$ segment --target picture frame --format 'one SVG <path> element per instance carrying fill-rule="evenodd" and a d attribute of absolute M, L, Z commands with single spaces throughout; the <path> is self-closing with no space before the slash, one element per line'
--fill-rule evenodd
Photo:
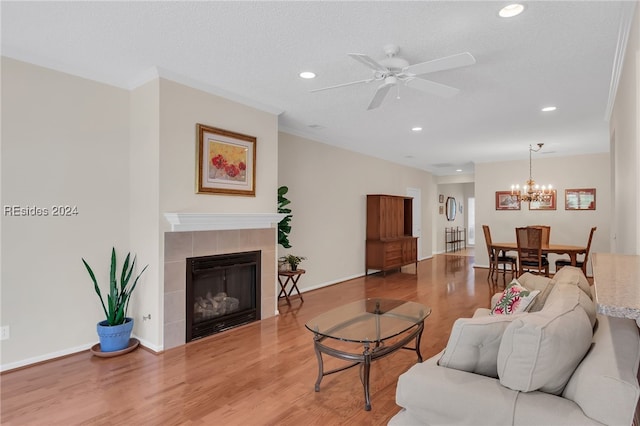
<path fill-rule="evenodd" d="M 510 191 L 495 191 L 495 210 L 521 210 L 521 202 L 518 196 Z"/>
<path fill-rule="evenodd" d="M 440 206 L 439 207 L 439 214 L 443 215 L 444 213 L 444 206 L 442 205 Z"/>
<path fill-rule="evenodd" d="M 444 196 L 445 195 L 441 194 L 439 196 L 439 203 L 444 203 Z"/>
<path fill-rule="evenodd" d="M 556 210 L 556 202 L 557 194 L 556 190 L 552 190 L 551 195 L 548 200 L 544 201 L 529 201 L 529 210 Z"/>
<path fill-rule="evenodd" d="M 196 127 L 197 133 L 196 141 L 197 145 L 197 166 L 197 194 L 217 194 L 255 196 L 256 182 L 256 137 L 242 134 L 198 123 Z"/>
<path fill-rule="evenodd" d="M 596 210 L 596 188 L 580 188 L 578 189 L 565 189 L 565 210 Z"/>

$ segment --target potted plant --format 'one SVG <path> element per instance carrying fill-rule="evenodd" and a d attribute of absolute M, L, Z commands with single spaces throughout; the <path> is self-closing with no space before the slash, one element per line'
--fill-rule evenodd
<path fill-rule="evenodd" d="M 290 222 L 292 217 L 290 208 L 286 207 L 291 202 L 284 196 L 288 191 L 288 186 L 282 186 L 278 188 L 278 213 L 283 213 L 287 215 L 278 223 L 278 244 L 285 248 L 291 248 L 289 240 L 289 234 L 291 231 L 291 227 Z"/>
<path fill-rule="evenodd" d="M 137 275 L 130 286 L 129 285 L 135 267 L 136 257 L 130 264 L 130 252 L 126 257 L 121 271 L 119 284 L 116 274 L 117 264 L 115 248 L 112 248 L 110 270 L 110 281 L 109 292 L 106 306 L 93 271 L 83 257 L 82 260 L 94 285 L 94 289 L 100 300 L 106 319 L 98 323 L 97 330 L 100 341 L 100 351 L 105 352 L 119 351 L 128 347 L 134 319 L 126 316 L 127 310 L 131 295 L 136 288 L 139 278 L 146 269 L 148 265 Z"/>
<path fill-rule="evenodd" d="M 306 257 L 289 254 L 281 257 L 280 260 L 285 263 L 288 264 L 291 271 L 296 271 L 299 264 L 304 260 L 306 260 Z"/>

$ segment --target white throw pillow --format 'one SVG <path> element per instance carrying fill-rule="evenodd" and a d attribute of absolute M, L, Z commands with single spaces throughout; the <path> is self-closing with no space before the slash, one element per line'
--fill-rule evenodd
<path fill-rule="evenodd" d="M 459 318 L 454 324 L 445 350 L 437 364 L 441 366 L 497 378 L 497 356 L 503 334 L 508 325 L 515 319 L 521 315 L 481 315 L 470 318 Z"/>
<path fill-rule="evenodd" d="M 546 302 L 547 298 L 555 283 L 555 280 L 539 275 L 535 275 L 531 273 L 527 272 L 518 277 L 518 281 L 521 285 L 530 290 L 539 290 L 540 292 L 529 306 L 527 310 L 529 312 L 536 312 L 541 310 Z"/>
<path fill-rule="evenodd" d="M 522 312 L 526 312 L 529 306 L 540 291 L 536 290 L 531 291 L 524 287 L 515 279 L 505 288 L 505 289 L 495 305 L 492 308 L 490 315 L 509 315 Z"/>
<path fill-rule="evenodd" d="M 526 314 L 514 320 L 504 332 L 497 358 L 498 374 L 501 384 L 511 389 L 526 392 L 538 390 L 548 393 L 559 395 L 589 348 L 592 340 L 592 328 L 588 317 L 583 308 L 574 301 L 568 300 L 562 309 L 550 309 L 546 308 L 539 312 Z"/>
<path fill-rule="evenodd" d="M 587 279 L 584 274 L 580 268 L 569 266 L 567 266 L 562 268 L 554 275 L 553 279 L 556 284 L 564 283 L 578 286 L 581 290 L 591 298 L 591 287 Z"/>

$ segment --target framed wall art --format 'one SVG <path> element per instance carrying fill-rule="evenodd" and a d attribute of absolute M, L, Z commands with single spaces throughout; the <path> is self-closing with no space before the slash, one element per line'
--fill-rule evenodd
<path fill-rule="evenodd" d="M 255 137 L 241 134 L 197 123 L 197 193 L 208 194 L 221 194 L 255 196 L 256 145 L 257 141 Z"/>
<path fill-rule="evenodd" d="M 444 203 L 444 196 L 445 195 L 441 194 L 439 196 L 439 203 Z"/>
<path fill-rule="evenodd" d="M 557 192 L 553 189 L 549 197 L 542 201 L 529 201 L 529 210 L 556 210 L 556 202 Z"/>
<path fill-rule="evenodd" d="M 581 189 L 565 189 L 565 210 L 596 210 L 596 188 L 583 188 Z"/>
<path fill-rule="evenodd" d="M 496 191 L 495 196 L 495 210 L 521 210 L 521 203 L 517 195 L 512 194 L 511 191 Z"/>

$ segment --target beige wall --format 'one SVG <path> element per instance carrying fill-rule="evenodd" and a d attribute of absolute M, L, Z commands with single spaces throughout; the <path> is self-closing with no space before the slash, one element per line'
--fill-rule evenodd
<path fill-rule="evenodd" d="M 30 363 L 88 348 L 97 341 L 95 327 L 102 318 L 102 310 L 88 275 L 81 262 L 81 257 L 87 259 L 102 283 L 108 275 L 110 248 L 115 245 L 121 254 L 129 247 L 129 96 L 127 91 L 2 57 L 2 205 L 36 206 L 49 209 L 49 217 L 13 217 L 2 215 L 2 256 L 1 325 L 10 327 L 10 339 L 1 342 L 1 366 L 22 362 Z M 53 217 L 50 208 L 55 205 L 77 206 L 78 216 Z"/>
<path fill-rule="evenodd" d="M 161 219 L 158 213 L 160 200 L 160 143 L 160 117 L 159 113 L 160 101 L 159 80 L 155 79 L 131 91 L 130 96 L 130 193 L 130 209 L 129 213 L 130 229 L 130 250 L 136 254 L 141 266 L 149 265 L 144 274 L 144 279 L 137 288 L 131 302 L 129 314 L 136 318 L 133 333 L 141 340 L 144 345 L 155 350 L 161 350 L 161 331 L 158 326 L 163 320 L 163 304 L 161 287 L 162 279 L 155 261 L 159 256 L 161 244 L 164 239 L 158 234 L 161 227 Z M 149 319 L 143 320 L 142 317 L 151 315 Z"/>
<path fill-rule="evenodd" d="M 578 245 L 586 244 L 592 226 L 598 227 L 592 243 L 592 252 L 610 252 L 609 235 L 610 231 L 609 226 L 611 214 L 609 153 L 568 157 L 533 159 L 533 176 L 539 184 L 552 184 L 557 190 L 557 210 L 528 210 L 528 203 L 522 203 L 520 211 L 495 211 L 495 192 L 509 189 L 511 183 L 523 183 L 528 177 L 528 160 L 491 163 L 481 163 L 475 165 L 476 177 L 475 189 L 476 209 L 476 265 L 488 267 L 488 259 L 482 225 L 489 225 L 493 241 L 515 241 L 515 227 L 539 224 L 551 225 L 551 243 Z M 565 210 L 564 191 L 571 188 L 596 188 L 596 211 L 577 211 Z M 553 266 L 557 255 L 550 255 L 550 261 Z"/>
<path fill-rule="evenodd" d="M 293 217 L 290 239 L 293 249 L 285 250 L 279 246 L 279 254 L 294 253 L 309 258 L 301 265 L 308 273 L 298 282 L 301 290 L 312 289 L 364 274 L 364 259 L 366 215 L 366 194 L 384 194 L 405 195 L 408 188 L 420 188 L 422 203 L 422 235 L 423 241 L 421 258 L 431 256 L 431 224 L 434 206 L 437 200 L 433 178 L 430 173 L 405 167 L 382 160 L 348 151 L 300 137 L 281 132 L 279 141 L 278 174 L 279 184 L 288 186 Z"/>
<path fill-rule="evenodd" d="M 630 254 L 640 254 L 640 206 L 640 131 L 638 118 L 640 114 L 640 8 L 637 4 L 630 33 L 622 71 L 610 124 L 610 130 L 612 137 L 611 150 L 612 154 L 613 172 L 612 176 L 614 197 L 613 202 L 612 251 L 617 253 Z"/>
<path fill-rule="evenodd" d="M 146 137 L 139 138 L 142 144 L 152 150 L 149 154 L 153 160 L 141 159 L 141 169 L 136 179 L 132 177 L 132 187 L 142 191 L 147 184 L 151 194 L 138 194 L 144 199 L 148 199 L 149 204 L 137 203 L 145 214 L 132 211 L 132 219 L 137 224 L 131 228 L 133 233 L 140 229 L 147 230 L 138 232 L 140 238 L 132 238 L 132 244 L 141 253 L 148 254 L 144 262 L 150 264 L 148 280 L 152 283 L 141 290 L 135 308 L 137 323 L 135 331 L 143 344 L 156 350 L 163 349 L 164 309 L 164 233 L 170 229 L 164 216 L 165 212 L 214 213 L 272 213 L 276 211 L 277 197 L 277 115 L 258 110 L 176 82 L 159 78 L 133 91 L 132 99 L 138 99 L 141 111 L 134 111 L 132 127 L 147 131 Z M 256 197 L 196 194 L 196 123 L 208 125 L 256 137 Z M 142 317 L 151 314 L 151 320 L 142 321 Z M 132 139 L 132 150 L 140 142 Z M 272 284 L 275 289 L 276 277 L 273 273 Z M 138 151 L 135 155 L 139 158 L 145 151 Z"/>
<path fill-rule="evenodd" d="M 78 215 L 70 217 L 2 217 L 2 281 L 0 326 L 10 326 L 11 338 L 1 342 L 0 366 L 4 370 L 87 349 L 97 341 L 95 326 L 103 315 L 89 278 L 81 262 L 83 256 L 92 265 L 100 283 L 106 289 L 111 246 L 115 246 L 119 253 L 130 251 L 137 254 L 140 267 L 149 264 L 132 300 L 129 313 L 136 321 L 134 333 L 147 346 L 158 351 L 163 348 L 164 232 L 169 228 L 164 212 L 271 213 L 276 211 L 278 145 L 277 115 L 252 108 L 164 79 L 154 79 L 131 92 L 2 57 L 2 205 L 36 206 L 50 209 L 52 205 L 66 204 L 78 207 Z M 196 122 L 257 136 L 256 197 L 195 195 L 195 170 Z M 275 290 L 276 278 L 274 272 L 271 284 Z M 141 317 L 151 315 L 145 322 Z M 274 253 L 271 257 L 275 269 Z"/>

